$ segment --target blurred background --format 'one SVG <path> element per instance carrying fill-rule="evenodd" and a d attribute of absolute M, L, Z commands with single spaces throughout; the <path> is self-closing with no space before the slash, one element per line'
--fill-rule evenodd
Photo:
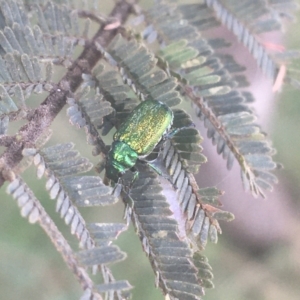
<path fill-rule="evenodd" d="M 255 199 L 243 191 L 239 171 L 236 165 L 230 173 L 225 170 L 226 162 L 216 155 L 216 150 L 205 138 L 203 145 L 209 162 L 201 167 L 198 182 L 201 187 L 216 186 L 227 193 L 221 199 L 225 209 L 235 213 L 236 220 L 228 224 L 221 224 L 223 233 L 217 245 L 208 244 L 204 253 L 208 258 L 213 269 L 215 289 L 206 290 L 205 300 L 281 300 L 285 299 L 294 300 L 300 299 L 300 153 L 300 140 L 298 131 L 300 127 L 300 102 L 299 91 L 285 84 L 280 92 L 272 93 L 272 85 L 257 68 L 255 62 L 240 45 L 233 43 L 230 52 L 236 54 L 236 60 L 248 68 L 247 74 L 251 89 L 257 99 L 254 105 L 260 118 L 259 122 L 272 140 L 277 152 L 275 160 L 283 164 L 285 168 L 277 172 L 279 182 L 272 193 L 267 193 L 267 199 Z M 20 212 L 14 200 L 5 193 L 6 185 L 0 189 L 2 209 L 0 211 L 0 299 L 33 299 L 61 300 L 78 299 L 82 292 L 80 287 L 47 237 L 39 226 L 30 224 L 20 216 Z M 164 298 L 161 292 L 154 287 L 154 275 L 146 256 L 143 252 L 138 238 L 131 227 L 129 231 L 122 234 L 116 242 L 122 250 L 128 253 L 128 259 L 112 267 L 116 279 L 128 279 L 135 288 L 133 292 L 133 299 L 160 300 Z M 48 145 L 61 142 L 74 141 L 82 155 L 88 157 L 96 164 L 98 159 L 91 156 L 91 147 L 87 146 L 84 132 L 69 126 L 64 109 L 55 121 L 52 127 L 54 132 L 60 131 L 60 136 L 54 134 Z M 78 242 L 69 234 L 69 229 L 55 212 L 55 202 L 50 200 L 44 188 L 45 180 L 37 181 L 34 168 L 30 167 L 25 173 L 24 178 L 75 250 Z M 115 207 L 80 209 L 87 222 L 108 222 L 117 221 L 122 222 L 123 204 L 119 202 Z M 287 26 L 284 38 L 279 34 L 265 36 L 263 40 L 281 43 L 292 49 L 300 49 L 299 12 L 298 22 Z M 207 132 L 197 123 L 204 138 Z M 110 4 L 103 8 L 109 12 Z M 185 107 L 189 112 L 193 110 L 189 107 Z M 229 40 L 231 35 L 227 33 Z"/>

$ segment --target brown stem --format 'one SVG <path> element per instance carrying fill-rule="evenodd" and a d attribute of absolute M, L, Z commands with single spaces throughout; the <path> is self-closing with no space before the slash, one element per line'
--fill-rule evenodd
<path fill-rule="evenodd" d="M 9 170 L 13 168 L 21 161 L 23 148 L 27 145 L 34 145 L 41 134 L 47 129 L 66 103 L 66 99 L 69 93 L 75 92 L 82 82 L 82 73 L 89 73 L 102 56 L 95 46 L 95 42 L 99 43 L 105 48 L 114 37 L 118 29 L 107 30 L 106 24 L 103 24 L 99 29 L 89 44 L 86 45 L 83 51 L 76 61 L 72 65 L 56 87 L 51 91 L 46 99 L 36 109 L 32 117 L 28 123 L 24 125 L 14 137 L 14 140 L 2 155 L 0 159 L 0 170 Z M 123 24 L 126 20 L 132 9 L 132 3 L 128 3 L 125 1 L 119 1 L 115 6 L 109 18 L 119 20 L 120 24 Z M 0 175 L 0 187 L 2 186 L 6 179 L 2 172 Z"/>
<path fill-rule="evenodd" d="M 99 14 L 96 14 L 90 11 L 82 10 L 78 10 L 78 16 L 82 18 L 88 18 L 100 24 L 107 23 L 107 21 L 110 19 L 106 17 Z"/>

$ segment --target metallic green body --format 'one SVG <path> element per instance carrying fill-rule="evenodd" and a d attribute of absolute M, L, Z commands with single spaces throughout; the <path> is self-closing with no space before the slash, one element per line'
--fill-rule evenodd
<path fill-rule="evenodd" d="M 108 159 L 106 165 L 106 176 L 116 182 L 120 176 L 135 165 L 138 158 L 143 158 L 150 154 L 166 132 L 170 129 L 173 121 L 173 113 L 168 106 L 160 102 L 153 100 L 146 100 L 139 104 L 130 114 L 114 135 L 114 141 L 108 155 Z"/>

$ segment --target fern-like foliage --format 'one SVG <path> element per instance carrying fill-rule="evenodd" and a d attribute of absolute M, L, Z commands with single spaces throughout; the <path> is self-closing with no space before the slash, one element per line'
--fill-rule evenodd
<path fill-rule="evenodd" d="M 284 19 L 291 18 L 291 12 L 297 7 L 295 1 L 289 1 L 285 7 L 282 2 L 272 1 L 249 1 L 247 0 L 241 1 L 206 0 L 199 4 L 182 6 L 181 10 L 186 18 L 193 22 L 196 26 L 200 25 L 202 30 L 207 29 L 220 24 L 210 21 L 209 26 L 207 20 L 207 15 L 218 20 L 223 25 L 227 27 L 248 50 L 252 54 L 258 65 L 262 70 L 266 74 L 275 80 L 278 70 L 279 62 L 276 61 L 276 57 L 273 57 L 268 49 L 268 46 L 262 42 L 258 35 L 262 33 L 281 30 L 283 26 Z M 203 23 L 208 25 L 203 29 Z"/>
<path fill-rule="evenodd" d="M 22 215 L 43 228 L 80 283 L 84 291 L 81 299 L 129 299 L 131 286 L 127 280 L 116 280 L 109 265 L 124 260 L 127 255 L 112 243 L 132 222 L 156 276 L 156 283 L 167 299 L 201 299 L 205 288 L 214 287 L 212 269 L 202 252 L 209 241 L 216 244 L 222 231 L 219 221 L 231 221 L 235 216 L 221 208 L 220 196 L 224 193 L 215 187 L 199 187 L 194 176 L 208 159 L 202 154 L 202 138 L 191 117 L 182 107 L 184 101 L 191 103 L 198 117 L 207 129 L 207 135 L 227 162 L 228 170 L 236 161 L 240 166 L 243 184 L 255 195 L 265 196 L 265 190 L 272 190 L 278 178 L 271 172 L 279 166 L 271 158 L 275 152 L 265 134 L 257 123 L 257 117 L 250 105 L 256 100 L 247 89 L 249 83 L 244 75 L 245 67 L 239 65 L 231 55 L 218 52 L 230 44 L 222 38 L 206 39 L 202 35 L 207 30 L 224 24 L 247 47 L 264 73 L 275 79 L 280 65 L 258 38 L 259 33 L 282 29 L 282 18 L 291 19 L 294 2 L 274 1 L 200 1 L 195 4 L 162 0 L 145 10 L 130 1 L 117 1 L 109 15 L 102 14 L 95 1 L 87 2 L 82 6 L 75 1 L 55 1 L 27 0 L 23 1 L 0 1 L 0 145 L 4 147 L 0 160 L 0 185 L 8 181 L 7 193 L 16 199 Z M 149 156 L 137 162 L 138 175 L 134 181 L 130 170 L 116 184 L 105 177 L 106 158 L 112 141 L 111 136 L 140 102 L 148 99 L 163 103 L 172 109 L 174 117 L 171 129 L 180 129 L 173 135 L 165 135 Z M 79 251 L 72 249 L 23 178 L 22 172 L 32 164 L 36 169 L 37 178 L 46 177 L 45 189 L 50 199 L 56 199 L 56 210 L 78 241 Z M 72 138 L 64 137 L 64 143 L 57 143 L 54 138 L 61 133 L 54 130 L 52 139 L 55 145 L 44 147 L 51 135 L 49 127 L 67 103 L 64 127 L 71 125 L 85 131 L 89 152 L 97 158 L 98 164 L 81 156 Z M 126 222 L 88 223 L 81 213 L 81 207 L 114 206 L 119 200 L 124 202 Z M 8 125 L 21 120 L 23 125 L 12 134 Z M 86 270 L 101 274 L 102 281 L 98 283 Z M 161 177 L 148 168 L 150 163 L 162 172 Z M 173 196 L 165 193 L 166 184 L 174 190 Z"/>
<path fill-rule="evenodd" d="M 203 292 L 203 285 L 197 275 L 197 270 L 193 263 L 192 252 L 189 247 L 187 242 L 179 238 L 179 234 L 176 220 L 171 218 L 172 215 L 165 197 L 161 195 L 162 189 L 154 175 L 148 171 L 144 171 L 140 175 L 130 192 L 130 196 L 134 203 L 132 211 L 132 218 L 137 229 L 145 251 L 148 255 L 153 268 L 156 272 L 157 276 L 157 283 L 170 298 L 187 299 L 199 299 Z"/>
<path fill-rule="evenodd" d="M 201 139 L 197 131 L 193 129 L 187 129 L 176 135 L 173 143 L 166 143 L 161 157 L 158 158 L 167 170 L 172 182 L 178 189 L 178 200 L 181 205 L 182 211 L 187 213 L 185 221 L 187 229 L 187 233 L 192 243 L 197 244 L 200 249 L 205 246 L 210 232 L 212 241 L 217 242 L 217 232 L 221 232 L 218 222 L 214 217 L 215 211 L 222 212 L 218 209 L 210 206 L 202 206 L 200 196 L 197 192 L 198 188 L 196 183 L 190 171 L 198 172 L 198 165 L 206 160 L 204 156 L 200 153 L 201 149 L 197 144 Z M 156 65 L 156 59 L 148 53 L 144 46 L 135 42 L 128 42 L 118 36 L 110 45 L 109 52 L 105 52 L 101 49 L 109 62 L 114 65 L 118 66 L 122 77 L 126 84 L 128 84 L 138 96 L 145 99 L 145 94 L 158 101 L 164 102 L 170 105 L 176 104 L 180 101 L 179 94 L 175 89 L 177 86 L 177 82 L 176 78 L 170 76 Z M 191 124 L 191 121 L 187 114 L 180 110 L 175 110 L 173 128 L 180 128 Z M 142 62 L 142 69 L 137 69 L 137 63 Z M 228 215 L 228 219 L 232 219 L 232 215 L 224 213 Z M 123 51 L 128 47 L 129 51 Z M 140 57 L 136 61 L 134 57 Z M 138 72 L 139 77 L 135 77 Z M 184 140 L 180 139 L 184 135 Z M 189 169 L 189 165 L 193 166 Z"/>
<path fill-rule="evenodd" d="M 203 121 L 208 130 L 208 136 L 217 146 L 217 150 L 227 161 L 227 168 L 231 168 L 235 160 L 240 164 L 243 181 L 246 188 L 251 190 L 254 195 L 264 195 L 263 189 L 271 190 L 276 178 L 269 172 L 278 166 L 272 161 L 271 156 L 274 152 L 261 130 L 255 122 L 256 118 L 252 110 L 247 103 L 252 96 L 239 91 L 235 91 L 232 78 L 224 65 L 217 58 L 210 54 L 211 50 L 208 44 L 200 35 L 196 27 L 189 24 L 187 20 L 181 24 L 179 22 L 183 17 L 175 6 L 161 3 L 151 9 L 147 14 L 152 23 L 152 27 L 164 42 L 169 44 L 160 51 L 159 56 L 162 62 L 172 73 L 179 74 L 183 89 L 197 107 L 198 115 Z M 177 21 L 180 29 L 171 25 Z M 165 17 L 171 16 L 172 22 Z"/>
<path fill-rule="evenodd" d="M 73 150 L 73 144 L 61 144 L 43 149 L 38 152 L 33 149 L 24 149 L 22 154 L 34 156 L 33 161 L 37 168 L 37 177 L 40 178 L 45 174 L 47 177 L 46 188 L 48 191 L 51 199 L 57 199 L 56 210 L 70 227 L 72 233 L 78 238 L 80 247 L 87 250 L 79 252 L 78 256 L 80 260 L 84 265 L 94 267 L 95 272 L 99 266 L 106 275 L 103 277 L 105 281 L 104 285 L 97 288 L 98 292 L 108 292 L 115 289 L 116 281 L 109 289 L 110 283 L 113 278 L 105 265 L 125 258 L 124 254 L 118 250 L 117 246 L 109 246 L 110 240 L 103 239 L 99 245 L 92 237 L 93 232 L 105 234 L 107 230 L 116 233 L 107 237 L 116 238 L 114 237 L 126 228 L 119 224 L 90 224 L 91 233 L 86 224 L 77 207 L 86 207 L 98 205 L 111 205 L 115 203 L 117 199 L 111 195 L 112 189 L 103 184 L 100 177 L 92 176 L 79 176 L 80 173 L 87 172 L 93 165 L 85 158 L 80 157 L 78 151 Z M 126 290 L 131 286 L 123 284 L 121 286 Z"/>
<path fill-rule="evenodd" d="M 38 222 L 48 235 L 56 246 L 57 250 L 61 253 L 67 265 L 72 269 L 73 269 L 73 273 L 77 276 L 82 285 L 84 289 L 92 290 L 93 288 L 92 282 L 84 269 L 80 267 L 76 257 L 68 243 L 58 229 L 51 219 L 47 214 L 42 206 L 33 194 L 33 193 L 26 184 L 20 178 L 16 178 L 7 186 L 7 193 L 12 195 L 13 198 L 16 199 L 21 210 L 21 215 L 24 217 L 28 217 L 30 223 L 34 223 Z M 99 299 L 100 295 L 93 292 L 92 295 L 95 299 Z"/>

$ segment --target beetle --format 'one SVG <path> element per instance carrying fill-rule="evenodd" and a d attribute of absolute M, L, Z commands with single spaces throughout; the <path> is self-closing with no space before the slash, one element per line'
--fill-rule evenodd
<path fill-rule="evenodd" d="M 129 169 L 133 169 L 138 159 L 139 160 L 144 161 L 160 175 L 162 175 L 162 171 L 153 164 L 144 158 L 150 154 L 160 141 L 173 136 L 180 130 L 184 128 L 177 128 L 170 131 L 174 117 L 173 111 L 165 104 L 161 102 L 152 99 L 148 99 L 140 103 L 130 114 L 113 136 L 113 142 L 107 158 L 105 169 L 106 169 L 106 177 L 117 183 L 122 175 Z"/>

